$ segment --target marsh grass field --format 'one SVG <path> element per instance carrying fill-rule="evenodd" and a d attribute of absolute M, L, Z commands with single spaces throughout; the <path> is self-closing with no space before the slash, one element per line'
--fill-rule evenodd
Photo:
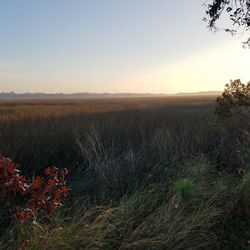
<path fill-rule="evenodd" d="M 92 139 L 94 144 L 99 143 L 101 147 L 97 153 L 105 154 L 119 155 L 127 150 L 137 151 L 144 145 L 150 145 L 154 142 L 156 144 L 156 140 L 167 139 L 175 141 L 177 135 L 183 143 L 195 144 L 199 134 L 205 131 L 208 132 L 209 123 L 212 119 L 215 97 L 208 96 L 200 97 L 176 97 L 154 98 L 102 99 L 82 100 L 46 100 L 14 101 L 0 102 L 0 144 L 1 152 L 24 165 L 31 165 L 32 170 L 38 169 L 45 164 L 50 164 L 65 167 L 72 167 L 79 162 L 79 158 L 85 159 L 87 155 L 82 155 L 79 139 L 83 145 L 88 149 Z M 168 134 L 168 138 L 163 138 L 164 134 Z M 161 138 L 160 133 L 164 133 Z M 169 144 L 170 147 L 174 146 Z"/>
<path fill-rule="evenodd" d="M 20 171 L 30 177 L 40 173 L 47 166 L 69 169 L 68 184 L 71 190 L 66 203 L 59 209 L 54 217 L 40 218 L 35 222 L 22 225 L 12 222 L 2 227 L 0 239 L 2 249 L 249 249 L 250 232 L 249 228 L 250 182 L 249 174 L 235 175 L 236 163 L 230 158 L 233 145 L 218 132 L 214 125 L 214 112 L 216 96 L 180 96 L 176 97 L 128 98 L 80 100 L 48 100 L 4 101 L 0 103 L 0 149 L 2 154 L 21 164 Z M 0 221 L 4 221 L 4 217 L 0 217 Z M 246 164 L 250 163 L 246 157 Z"/>

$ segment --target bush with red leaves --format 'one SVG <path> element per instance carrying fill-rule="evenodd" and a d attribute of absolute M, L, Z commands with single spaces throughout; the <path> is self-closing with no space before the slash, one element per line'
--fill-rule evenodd
<path fill-rule="evenodd" d="M 68 173 L 67 169 L 61 170 L 54 167 L 49 167 L 45 169 L 44 176 L 38 176 L 32 180 L 28 180 L 22 175 L 18 169 L 19 165 L 12 162 L 11 160 L 0 155 L 0 194 L 5 206 L 9 208 L 10 213 L 12 217 L 16 218 L 18 222 L 22 223 L 30 219 L 36 219 L 39 214 L 45 214 L 49 215 L 53 214 L 58 207 L 62 205 L 62 201 L 68 196 L 69 190 L 65 179 Z"/>

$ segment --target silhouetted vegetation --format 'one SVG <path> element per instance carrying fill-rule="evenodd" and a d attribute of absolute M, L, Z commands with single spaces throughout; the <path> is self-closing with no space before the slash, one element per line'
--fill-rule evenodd
<path fill-rule="evenodd" d="M 231 33 L 232 35 L 236 34 L 239 28 L 242 27 L 244 32 L 245 31 L 249 30 L 250 24 L 250 4 L 249 0 L 211 0 L 209 4 L 205 3 L 207 7 L 207 9 L 206 13 L 208 17 L 203 19 L 208 22 L 208 26 L 212 29 L 217 30 L 218 28 L 216 24 L 221 17 L 224 16 L 228 17 L 229 20 L 232 25 L 231 27 L 224 28 L 225 31 Z M 244 42 L 243 41 L 244 46 L 249 46 L 250 48 L 250 38 L 248 38 L 248 40 Z"/>
<path fill-rule="evenodd" d="M 216 121 L 216 125 L 224 141 L 223 148 L 225 161 L 231 160 L 232 166 L 236 166 L 239 168 L 243 168 L 246 166 L 245 159 L 246 155 L 248 154 L 250 142 L 250 83 L 244 84 L 238 79 L 227 84 L 223 93 L 221 97 L 217 98 L 217 104 L 215 109 Z"/>

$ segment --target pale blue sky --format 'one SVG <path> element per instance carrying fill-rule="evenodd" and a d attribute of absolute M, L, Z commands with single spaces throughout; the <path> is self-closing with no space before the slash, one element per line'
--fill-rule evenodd
<path fill-rule="evenodd" d="M 31 92 L 137 92 L 172 93 L 181 91 L 222 90 L 225 83 L 232 79 L 241 78 L 245 81 L 250 79 L 250 71 L 247 66 L 250 65 L 250 50 L 243 50 L 241 46 L 241 38 L 230 36 L 221 32 L 215 34 L 206 29 L 206 24 L 202 21 L 205 11 L 202 0 L 99 0 L 28 0 L 24 1 L 16 0 L 0 1 L 0 91 Z"/>

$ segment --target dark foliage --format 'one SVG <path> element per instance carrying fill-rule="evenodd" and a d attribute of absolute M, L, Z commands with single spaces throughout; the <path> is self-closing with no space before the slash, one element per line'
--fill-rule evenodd
<path fill-rule="evenodd" d="M 243 164 L 244 166 L 244 158 L 249 148 L 250 144 L 250 83 L 244 84 L 238 79 L 230 82 L 230 84 L 227 84 L 223 93 L 221 97 L 217 98 L 217 105 L 215 109 L 216 119 L 216 125 L 222 136 L 222 142 L 224 142 L 222 146 L 224 157 L 226 161 L 230 158 L 232 163 L 234 160 L 238 165 Z"/>
<path fill-rule="evenodd" d="M 225 31 L 231 33 L 232 35 L 236 33 L 238 29 L 238 28 L 242 27 L 245 30 L 249 30 L 250 26 L 250 1 L 248 0 L 213 0 L 212 3 L 206 5 L 207 9 L 206 13 L 208 17 L 203 20 L 208 21 L 208 26 L 212 29 L 217 29 L 216 25 L 217 21 L 221 18 L 222 15 L 226 14 L 226 15 L 229 19 L 231 22 L 232 26 L 230 27 L 225 28 Z M 244 46 L 250 46 L 250 37 L 248 40 L 244 42 Z"/>
<path fill-rule="evenodd" d="M 239 115 L 245 119 L 247 119 L 246 122 L 247 124 L 250 117 L 250 82 L 246 84 L 241 83 L 240 79 L 236 79 L 238 80 L 231 81 L 230 84 L 227 84 L 223 93 L 222 96 L 217 99 L 217 106 L 215 110 L 216 115 L 222 120 L 224 120 L 236 114 Z"/>

